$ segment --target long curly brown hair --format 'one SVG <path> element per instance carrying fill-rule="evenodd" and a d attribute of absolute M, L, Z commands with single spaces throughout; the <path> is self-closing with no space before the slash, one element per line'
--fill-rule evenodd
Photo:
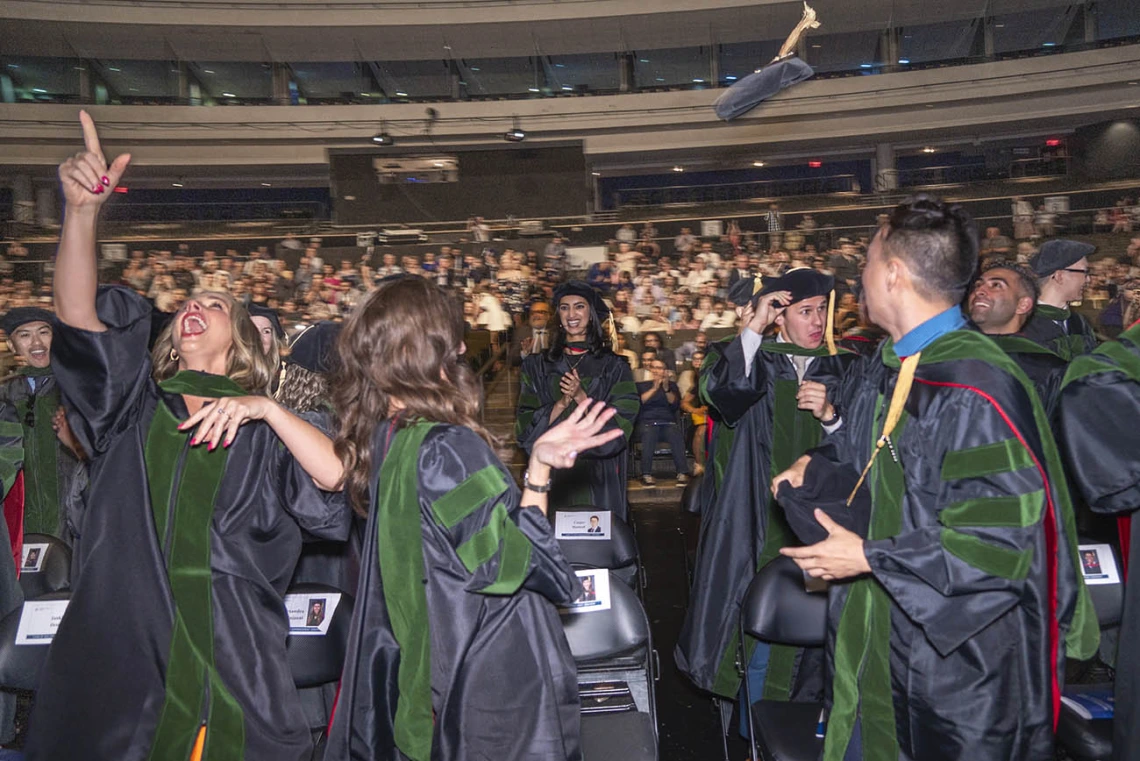
<path fill-rule="evenodd" d="M 436 285 L 422 278 L 406 277 L 383 283 L 356 308 L 338 338 L 339 366 L 331 382 L 334 403 L 340 422 L 334 448 L 344 467 L 346 492 L 354 509 L 363 516 L 369 512 L 368 494 L 373 465 L 372 439 L 378 422 L 389 418 L 393 399 L 404 407 L 394 423 L 399 426 L 419 419 L 470 427 L 493 446 L 494 440 L 479 422 L 482 396 L 481 383 L 460 356 L 463 340 L 464 320 L 458 304 Z"/>

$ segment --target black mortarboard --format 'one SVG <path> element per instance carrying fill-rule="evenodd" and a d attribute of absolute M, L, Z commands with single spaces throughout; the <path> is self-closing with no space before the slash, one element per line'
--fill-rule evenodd
<path fill-rule="evenodd" d="M 52 325 L 55 317 L 50 311 L 37 307 L 17 307 L 8 311 L 0 320 L 0 328 L 10 337 L 13 332 L 22 325 L 29 323 L 42 321 Z"/>
<path fill-rule="evenodd" d="M 571 280 L 558 286 L 553 292 L 553 303 L 556 311 L 561 299 L 570 295 L 582 297 L 590 304 L 597 317 L 599 324 L 604 323 L 610 316 L 610 310 L 598 291 L 583 281 Z"/>
<path fill-rule="evenodd" d="M 821 509 L 833 520 L 845 528 L 862 536 L 866 536 L 870 514 L 869 488 L 864 484 L 856 488 L 858 482 L 857 473 L 852 469 L 837 466 L 825 457 L 813 455 L 805 471 L 802 488 L 794 489 L 786 482 L 781 483 L 776 498 L 793 533 L 806 545 L 811 545 L 825 540 L 828 536 L 826 529 L 820 525 L 814 514 L 815 509 Z M 854 491 L 851 505 L 847 505 L 847 500 Z"/>
<path fill-rule="evenodd" d="M 720 95 L 714 103 L 715 110 L 718 117 L 726 121 L 739 117 L 782 90 L 813 76 L 814 71 L 807 63 L 795 56 L 781 61 L 774 62 L 739 80 Z"/>
<path fill-rule="evenodd" d="M 268 319 L 273 326 L 275 332 L 279 338 L 284 338 L 286 335 L 276 311 L 267 307 L 253 303 L 249 303 L 247 310 L 251 317 L 263 317 Z"/>
<path fill-rule="evenodd" d="M 728 291 L 728 298 L 734 305 L 743 307 L 751 301 L 759 292 L 759 288 L 762 281 L 758 276 L 754 278 L 743 278 L 738 280 L 732 284 Z"/>
<path fill-rule="evenodd" d="M 792 295 L 791 304 L 817 296 L 829 296 L 834 288 L 834 277 L 806 267 L 802 267 L 790 270 L 778 278 L 769 278 L 764 280 L 763 289 L 757 294 L 761 296 L 778 291 L 789 291 Z"/>
<path fill-rule="evenodd" d="M 1053 239 L 1044 243 L 1036 254 L 1031 257 L 1029 263 L 1030 267 L 1038 278 L 1044 278 L 1059 270 L 1067 268 L 1096 251 L 1096 247 L 1084 242 L 1062 239 Z"/>
<path fill-rule="evenodd" d="M 295 337 L 286 358 L 287 363 L 297 365 L 314 373 L 325 374 L 331 373 L 335 369 L 337 362 L 336 344 L 342 325 L 338 323 L 323 321 L 315 324 Z"/>

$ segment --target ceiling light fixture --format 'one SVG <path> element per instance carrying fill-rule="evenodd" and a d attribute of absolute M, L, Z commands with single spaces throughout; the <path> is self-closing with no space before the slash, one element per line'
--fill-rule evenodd
<path fill-rule="evenodd" d="M 932 147 L 927 146 L 929 147 L 924 147 L 922 150 L 923 153 L 932 154 L 936 152 L 936 148 Z"/>
<path fill-rule="evenodd" d="M 382 121 L 380 127 L 381 127 L 380 132 L 372 136 L 371 141 L 374 145 L 386 147 L 394 146 L 395 142 L 394 138 L 389 134 L 386 128 L 386 122 Z"/>
<path fill-rule="evenodd" d="M 508 142 L 521 142 L 526 139 L 526 133 L 521 127 L 518 117 L 515 116 L 512 128 L 505 132 L 503 136 L 503 139 Z"/>
<path fill-rule="evenodd" d="M 765 166 L 765 162 L 763 161 L 757 160 L 752 163 L 753 167 L 763 167 Z"/>
<path fill-rule="evenodd" d="M 684 171 L 684 168 L 678 165 L 672 167 L 672 171 L 674 172 L 678 172 L 679 173 Z"/>

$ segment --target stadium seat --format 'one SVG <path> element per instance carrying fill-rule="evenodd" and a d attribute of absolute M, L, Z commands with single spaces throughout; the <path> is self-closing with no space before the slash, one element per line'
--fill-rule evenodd
<path fill-rule="evenodd" d="M 326 634 L 322 636 L 300 636 L 290 635 L 287 639 L 287 655 L 294 682 L 298 688 L 314 687 L 339 680 L 342 672 L 355 599 L 350 595 L 330 586 L 317 584 L 298 584 L 289 589 L 288 594 L 341 594 L 341 600 L 334 612 Z"/>
<path fill-rule="evenodd" d="M 0 620 L 0 689 L 11 691 L 36 691 L 38 684 L 38 679 L 50 646 L 43 645 L 16 645 L 16 637 L 23 610 L 21 606 Z M 69 600 L 71 593 L 67 590 L 46 593 L 37 599 L 41 600 Z"/>
<path fill-rule="evenodd" d="M 287 594 L 341 594 L 341 599 L 333 613 L 325 636 L 289 635 L 286 642 L 288 660 L 295 685 L 301 693 L 315 693 L 316 689 L 338 682 L 342 674 L 354 604 L 353 596 L 331 586 L 313 583 L 293 584 Z M 324 715 L 319 726 L 311 727 L 314 746 L 311 761 L 320 761 L 324 756 L 328 715 Z"/>
<path fill-rule="evenodd" d="M 69 589 L 72 554 L 71 548 L 61 540 L 51 535 L 34 533 L 26 533 L 23 539 L 24 545 L 47 544 L 39 570 L 21 569 L 19 582 L 26 600 L 37 599 L 47 594 Z"/>
<path fill-rule="evenodd" d="M 655 761 L 658 756 L 658 745 L 655 696 L 656 653 L 653 648 L 648 620 L 640 601 L 634 591 L 610 575 L 611 609 L 584 613 L 563 612 L 564 631 L 577 664 L 580 690 L 587 692 L 600 685 L 622 685 L 629 704 L 611 711 L 592 712 L 588 699 L 583 697 L 582 740 L 585 761 Z"/>
<path fill-rule="evenodd" d="M 559 539 L 559 543 L 564 555 L 574 568 L 603 568 L 611 571 L 611 575 L 618 578 L 631 587 L 636 588 L 641 578 L 639 553 L 636 539 L 630 526 L 611 512 L 611 530 L 609 539 Z M 558 510 L 557 512 L 592 513 L 597 512 L 599 508 L 587 505 L 578 505 Z"/>
<path fill-rule="evenodd" d="M 1056 734 L 1057 744 L 1075 761 L 1098 761 L 1110 759 L 1113 753 L 1113 719 L 1086 719 L 1067 703 L 1062 703 Z M 1097 614 L 1099 625 L 1103 632 L 1120 626 L 1123 611 L 1124 587 L 1122 583 L 1088 585 L 1087 589 Z M 1112 693 L 1114 685 L 1111 681 L 1089 684 L 1070 684 L 1065 687 L 1064 695 L 1074 696 L 1083 693 Z M 1113 562 L 1120 568 L 1119 558 L 1113 548 Z"/>
<path fill-rule="evenodd" d="M 825 643 L 827 622 L 827 594 L 806 591 L 803 572 L 790 558 L 780 557 L 761 569 L 751 583 L 742 605 L 740 621 L 741 643 L 745 633 L 761 641 L 802 647 L 820 647 Z M 748 721 L 752 758 L 761 761 L 815 761 L 822 751 L 822 739 L 815 736 L 823 705 L 817 702 L 798 703 L 763 700 L 752 703 L 748 680 L 744 679 L 746 703 L 751 706 Z"/>

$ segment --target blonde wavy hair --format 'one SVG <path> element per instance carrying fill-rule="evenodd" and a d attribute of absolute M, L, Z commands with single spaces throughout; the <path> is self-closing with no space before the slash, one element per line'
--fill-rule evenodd
<path fill-rule="evenodd" d="M 203 291 L 195 294 L 194 299 L 213 297 L 226 302 L 230 306 L 231 333 L 232 345 L 227 359 L 226 376 L 253 395 L 268 395 L 278 367 L 278 358 L 268 356 L 261 348 L 261 340 L 256 327 L 244 305 L 227 293 L 216 291 Z M 167 380 L 179 371 L 179 361 L 173 358 L 173 332 L 178 322 L 177 315 L 159 334 L 152 351 L 153 375 L 157 381 Z"/>

